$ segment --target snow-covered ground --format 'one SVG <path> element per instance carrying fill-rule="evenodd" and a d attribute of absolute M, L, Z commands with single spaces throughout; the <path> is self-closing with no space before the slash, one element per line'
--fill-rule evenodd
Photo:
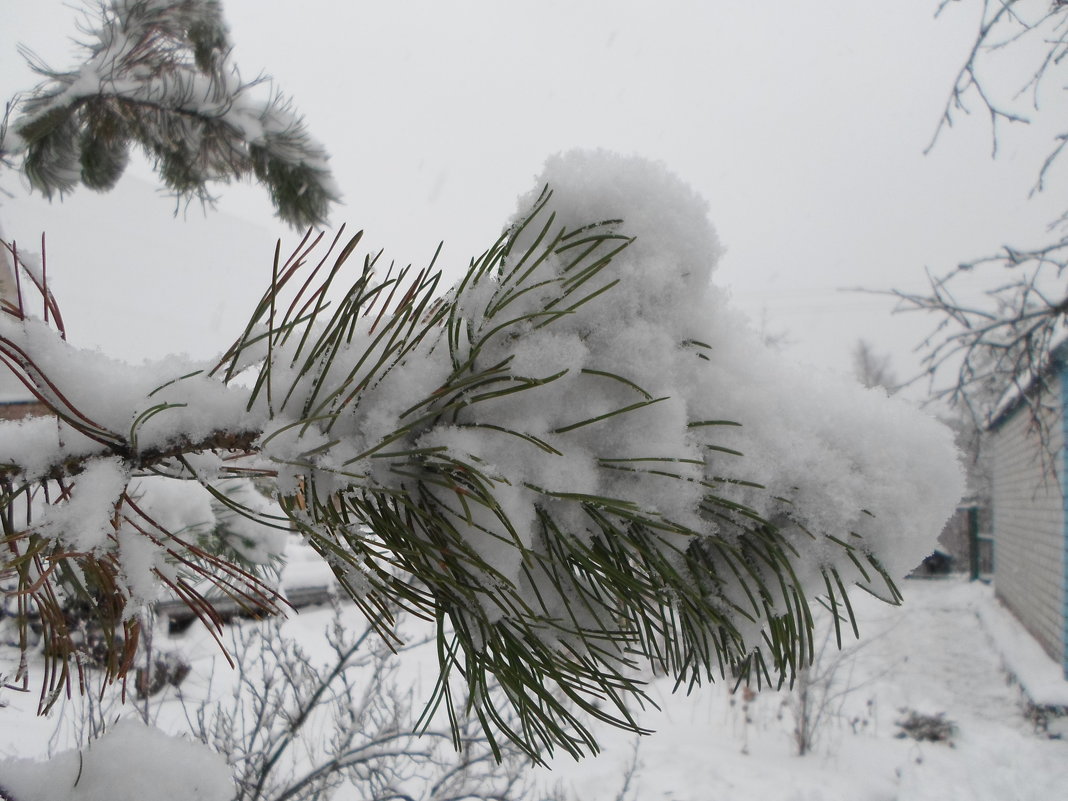
<path fill-rule="evenodd" d="M 1068 794 L 1068 739 L 1054 739 L 1035 725 L 1018 683 L 1011 682 L 1003 666 L 1007 655 L 1024 680 L 1041 689 L 1044 703 L 1068 704 L 1068 682 L 996 603 L 988 586 L 950 579 L 904 582 L 905 605 L 893 609 L 863 595 L 855 599 L 862 635 L 858 643 L 848 634 L 841 654 L 830 640 L 808 689 L 810 715 L 820 714 L 811 751 L 801 758 L 794 734 L 800 702 L 799 690 L 731 694 L 723 684 L 673 696 L 669 680 L 655 680 L 651 694 L 662 707 L 642 715 L 641 721 L 658 731 L 635 746 L 635 737 L 608 728 L 600 732 L 603 754 L 579 763 L 560 758 L 539 778 L 585 801 L 617 799 L 625 783 L 628 765 L 636 764 L 626 797 L 642 801 L 756 800 L 769 801 L 1052 801 Z M 69 747 L 74 727 L 69 709 L 46 721 L 33 717 L 35 695 L 6 693 L 7 708 L 0 709 L 0 756 L 39 756 Z M 198 687 L 214 662 L 216 682 L 223 667 L 208 638 L 194 631 L 156 645 L 181 650 L 195 663 L 188 685 Z M 902 736 L 898 722 L 912 712 L 953 723 L 951 741 L 922 742 Z M 301 612 L 284 628 L 316 654 L 315 641 L 331 620 L 329 609 Z M 429 669 L 425 660 L 409 656 L 404 670 L 413 683 Z M 1056 719 L 1050 730 L 1068 732 Z M 168 727 L 165 703 L 160 724 Z"/>
<path fill-rule="evenodd" d="M 815 708 L 826 699 L 826 717 L 817 730 L 814 751 L 798 757 L 793 737 L 799 693 L 761 691 L 747 702 L 741 693 L 730 695 L 722 687 L 707 688 L 690 697 L 670 695 L 670 683 L 660 681 L 655 688 L 663 710 L 642 719 L 659 731 L 640 742 L 632 796 L 640 801 L 718 799 L 780 801 L 1048 801 L 1068 797 L 1068 741 L 1037 732 L 1021 692 L 1003 668 L 1002 646 L 1015 647 L 1011 637 L 1030 640 L 1018 625 L 997 629 L 997 643 L 979 618 L 1006 620 L 988 586 L 951 580 L 903 581 L 904 605 L 896 609 L 863 597 L 855 599 L 863 637 L 859 642 L 845 643 L 842 654 L 827 648 L 819 674 L 836 667 L 829 689 L 815 682 L 809 692 Z M 581 799 L 612 799 L 633 751 L 632 738 L 605 733 L 605 752 L 598 760 L 576 766 L 558 765 L 556 771 Z M 925 715 L 941 715 L 956 726 L 951 742 L 922 742 L 900 737 L 897 722 L 913 711 Z M 1041 651 L 1017 660 L 1022 668 L 1032 671 L 1050 667 Z M 1046 687 L 1060 703 L 1068 703 L 1068 681 Z"/>

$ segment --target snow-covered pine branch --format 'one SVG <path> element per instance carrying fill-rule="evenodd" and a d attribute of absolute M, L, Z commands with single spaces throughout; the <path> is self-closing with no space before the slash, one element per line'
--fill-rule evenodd
<path fill-rule="evenodd" d="M 253 176 L 267 187 L 280 217 L 299 229 L 322 223 L 340 194 L 332 179 L 324 148 L 310 136 L 288 99 L 265 87 L 262 79 L 244 83 L 229 58 L 230 42 L 219 4 L 214 0 L 113 0 L 100 8 L 100 20 L 83 30 L 85 59 L 79 68 L 66 72 L 53 70 L 27 52 L 32 67 L 46 80 L 16 103 L 16 112 L 0 142 L 0 157 L 22 169 L 33 187 L 48 196 L 73 190 L 79 183 L 102 192 L 112 188 L 124 172 L 132 146 L 139 146 L 153 162 L 165 186 L 179 197 L 211 202 L 210 184 Z"/>
<path fill-rule="evenodd" d="M 22 592 L 40 604 L 45 590 L 61 593 L 89 560 L 108 575 L 116 621 L 142 600 L 133 577 L 139 568 L 177 583 L 186 567 L 173 561 L 184 551 L 156 527 L 147 533 L 156 557 L 130 560 L 125 526 L 142 529 L 126 483 L 145 471 L 210 487 L 227 474 L 268 478 L 285 520 L 327 558 L 345 589 L 382 628 L 396 606 L 437 621 L 442 676 L 432 705 L 468 696 L 480 721 L 536 755 L 558 747 L 577 755 L 597 749 L 586 722 L 591 717 L 634 728 L 629 702 L 642 696 L 642 665 L 650 661 L 687 686 L 720 677 L 775 683 L 812 660 L 813 605 L 829 606 L 837 623 L 853 623 L 847 590 L 853 584 L 895 601 L 894 581 L 923 559 L 963 490 L 951 432 L 906 403 L 788 362 L 765 349 L 709 280 L 720 251 L 702 200 L 658 164 L 601 153 L 577 152 L 553 159 L 500 238 L 444 296 L 431 269 L 377 272 L 369 255 L 347 290 L 338 293 L 359 237 L 331 257 L 307 239 L 273 271 L 274 279 L 237 342 L 217 364 L 130 367 L 75 349 L 39 321 L 11 315 L 0 330 L 0 352 L 60 415 L 60 419 L 3 426 L 0 444 L 9 507 L 50 485 L 56 466 L 77 464 L 82 473 L 64 481 L 45 514 L 5 531 Z M 515 708 L 514 720 L 498 714 L 502 702 Z"/>

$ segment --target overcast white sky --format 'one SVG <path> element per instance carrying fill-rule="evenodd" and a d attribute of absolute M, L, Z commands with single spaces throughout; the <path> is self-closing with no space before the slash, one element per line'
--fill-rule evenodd
<path fill-rule="evenodd" d="M 604 148 L 661 159 L 706 197 L 727 253 L 716 276 L 755 321 L 789 337 L 788 353 L 800 360 L 845 371 L 859 337 L 892 354 L 899 376 L 917 369 L 910 350 L 936 321 L 890 314 L 890 299 L 840 292 L 844 287 L 921 288 L 926 266 L 938 273 L 1008 242 L 1024 245 L 1039 242 L 1047 223 L 1062 211 L 1055 195 L 1027 200 L 1045 149 L 1033 134 L 1017 132 L 992 162 L 988 126 L 980 113 L 960 121 L 927 157 L 923 155 L 977 23 L 978 2 L 957 2 L 939 21 L 932 18 L 938 0 L 897 0 L 893 3 L 724 0 L 639 2 L 363 2 L 225 0 L 238 62 L 247 78 L 266 70 L 295 101 L 315 135 L 326 145 L 346 200 L 332 221 L 367 230 L 365 243 L 403 262 L 425 263 L 444 239 L 444 265 L 456 273 L 493 240 L 550 153 L 578 146 Z M 38 200 L 4 200 L 0 215 L 7 235 L 33 247 L 47 231 L 49 269 L 76 340 L 134 359 L 180 350 L 207 356 L 227 345 L 268 278 L 275 237 L 294 244 L 298 237 L 273 219 L 265 195 L 253 187 L 223 188 L 218 212 L 205 218 L 197 208 L 175 221 L 171 201 L 155 197 L 149 171 L 141 166 L 110 196 L 82 191 L 52 206 Z M 76 9 L 61 0 L 1 0 L 0 96 L 33 84 L 14 47 L 20 41 L 56 66 L 70 66 Z M 9 176 L 0 185 L 18 190 Z"/>

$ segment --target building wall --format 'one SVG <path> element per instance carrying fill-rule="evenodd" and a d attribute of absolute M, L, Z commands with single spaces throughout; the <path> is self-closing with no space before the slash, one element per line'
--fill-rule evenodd
<path fill-rule="evenodd" d="M 43 405 L 34 401 L 25 401 L 23 402 L 0 402 L 0 420 L 17 420 L 25 417 L 42 415 L 48 413 Z M 0 370 L 5 369 L 0 365 Z"/>
<path fill-rule="evenodd" d="M 991 432 L 992 492 L 995 578 L 995 592 L 1059 664 L 1065 664 L 1065 567 L 1064 424 L 1062 415 L 1064 392 L 1061 381 L 1054 379 L 1051 397 L 1043 398 L 1043 417 L 1050 439 L 1047 447 L 1042 445 L 1029 408 L 1023 406 Z"/>

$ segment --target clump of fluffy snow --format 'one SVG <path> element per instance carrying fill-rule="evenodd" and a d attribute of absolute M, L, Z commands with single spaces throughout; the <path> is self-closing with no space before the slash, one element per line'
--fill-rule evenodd
<path fill-rule="evenodd" d="M 112 522 L 115 514 L 115 505 L 130 479 L 127 466 L 118 457 L 90 461 L 65 502 L 46 506 L 37 523 L 37 530 L 44 536 L 62 540 L 67 547 L 78 552 L 100 551 L 107 546 L 108 536 L 114 529 Z"/>
<path fill-rule="evenodd" d="M 745 320 L 728 308 L 726 293 L 709 281 L 721 252 L 703 200 L 659 163 L 602 152 L 578 151 L 550 158 L 532 193 L 522 199 L 514 223 L 521 223 L 544 185 L 554 192 L 549 204 L 558 225 L 573 230 L 598 220 L 620 218 L 619 232 L 635 238 L 598 280 L 620 282 L 573 317 L 531 335 L 534 345 L 521 339 L 518 366 L 542 376 L 562 367 L 616 370 L 654 395 L 671 398 L 605 425 L 579 429 L 563 452 L 580 458 L 527 455 L 526 473 L 540 457 L 547 472 L 588 473 L 584 485 L 596 485 L 602 494 L 634 500 L 688 526 L 701 527 L 693 513 L 703 489 L 697 484 L 574 469 L 592 453 L 600 457 L 673 457 L 704 464 L 690 474 L 712 482 L 717 476 L 744 479 L 763 488 L 721 483 L 716 492 L 796 531 L 800 571 L 821 580 L 819 569 L 829 564 L 858 579 L 846 556 L 821 535 L 856 541 L 861 550 L 877 557 L 893 576 L 903 576 L 927 555 L 964 489 L 951 431 L 907 403 L 864 388 L 851 379 L 797 365 L 764 345 Z M 500 412 L 498 425 L 521 425 L 552 440 L 551 430 L 594 411 L 592 404 L 618 408 L 628 400 L 617 384 L 592 392 L 590 383 L 558 382 L 527 406 Z M 540 231 L 530 225 L 513 248 L 519 253 Z M 495 465 L 508 462 L 487 446 L 481 457 Z M 728 421 L 739 425 L 686 426 L 693 421 Z M 527 356 L 528 349 L 561 358 Z"/>
<path fill-rule="evenodd" d="M 515 223 L 525 217 L 546 185 L 553 191 L 551 206 L 558 224 L 570 230 L 606 220 L 621 219 L 620 232 L 636 240 L 611 266 L 610 277 L 620 281 L 599 309 L 600 314 L 613 316 L 612 330 L 621 334 L 629 322 L 649 319 L 678 342 L 688 337 L 687 323 L 707 310 L 701 309 L 712 273 L 723 251 L 708 218 L 706 201 L 660 163 L 601 150 L 575 151 L 550 157 L 531 191 L 520 199 Z M 536 232 L 528 229 L 515 245 L 522 249 Z"/>
<path fill-rule="evenodd" d="M 572 314 L 539 328 L 540 317 L 516 327 L 520 336 L 490 340 L 478 355 L 487 365 L 507 360 L 515 377 L 543 379 L 566 370 L 566 376 L 533 390 L 464 408 L 452 422 L 481 429 L 435 426 L 411 446 L 443 447 L 450 456 L 478 464 L 499 482 L 501 505 L 514 531 L 506 532 L 485 513 L 471 519 L 466 536 L 489 565 L 517 586 L 525 586 L 520 553 L 508 540 L 537 548 L 535 506 L 547 507 L 577 535 L 595 528 L 571 504 L 546 502 L 544 491 L 623 499 L 668 526 L 730 538 L 737 532 L 707 516 L 706 495 L 744 506 L 780 527 L 797 550 L 793 570 L 815 595 L 822 591 L 825 571 L 837 571 L 845 582 L 869 583 L 839 542 L 848 542 L 863 556 L 870 555 L 896 579 L 906 574 L 927 555 L 964 489 L 950 430 L 907 403 L 864 388 L 851 379 L 795 365 L 765 345 L 711 280 L 721 249 L 701 198 L 659 163 L 597 151 L 578 151 L 551 158 L 512 220 L 515 235 L 504 271 L 533 257 L 550 211 L 555 229 L 573 231 L 609 219 L 620 236 L 634 238 L 582 293 L 606 290 Z M 544 259 L 530 283 L 538 287 L 510 303 L 510 317 L 520 318 L 544 308 L 556 279 L 566 278 L 573 253 L 561 251 Z M 459 300 L 473 327 L 495 325 L 480 318 L 497 288 L 492 282 Z M 745 588 L 726 577 L 719 586 L 726 606 L 746 606 Z M 520 448 L 515 438 L 492 431 L 520 431 L 556 449 Z M 552 587 L 530 587 L 529 602 L 551 605 Z M 528 218 L 545 186 L 553 193 L 541 217 Z M 686 548 L 689 536 L 664 536 L 665 547 Z M 591 424 L 582 423 L 630 405 L 641 407 Z"/>
<path fill-rule="evenodd" d="M 19 801 L 196 801 L 228 801 L 234 796 L 235 788 L 226 760 L 203 744 L 169 736 L 155 728 L 128 719 L 120 721 L 83 751 L 72 750 L 57 755 L 46 761 L 18 759 L 0 761 L 0 797 L 6 793 Z"/>

